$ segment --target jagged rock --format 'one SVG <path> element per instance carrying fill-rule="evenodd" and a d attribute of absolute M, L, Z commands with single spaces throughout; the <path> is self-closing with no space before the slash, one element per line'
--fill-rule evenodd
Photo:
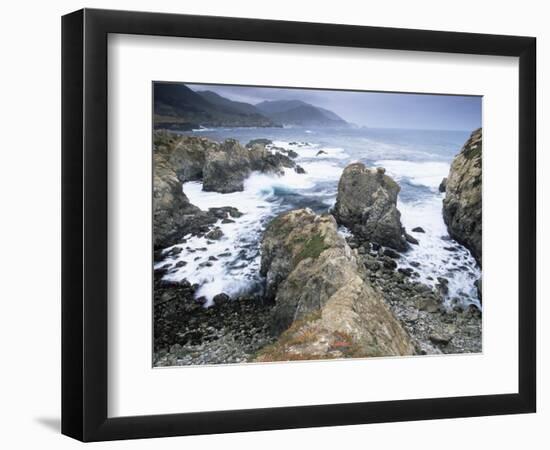
<path fill-rule="evenodd" d="M 253 171 L 258 171 L 264 173 L 272 173 L 282 175 L 284 172 L 283 168 L 293 168 L 296 166 L 295 162 L 287 156 L 279 152 L 272 152 L 261 145 L 254 145 L 249 151 L 250 164 Z"/>
<path fill-rule="evenodd" d="M 243 215 L 238 209 L 234 207 L 227 206 L 225 207 L 215 207 L 209 208 L 208 212 L 212 214 L 216 217 L 220 219 L 224 219 L 230 217 L 235 218 L 239 218 Z"/>
<path fill-rule="evenodd" d="M 413 269 L 409 268 L 400 268 L 399 267 L 398 272 L 403 274 L 404 275 L 408 277 L 412 276 L 413 272 L 414 272 Z"/>
<path fill-rule="evenodd" d="M 291 149 L 286 149 L 282 148 L 272 147 L 271 150 L 274 151 L 276 150 L 280 152 L 285 153 L 288 157 L 293 158 L 293 159 L 298 157 L 299 155 L 298 153 Z"/>
<path fill-rule="evenodd" d="M 252 170 L 250 162 L 249 150 L 245 149 L 235 139 L 228 139 L 218 146 L 211 148 L 207 151 L 203 171 L 203 190 L 224 193 L 242 191 L 244 187 L 244 180 L 250 175 Z"/>
<path fill-rule="evenodd" d="M 183 191 L 181 184 L 173 168 L 169 157 L 164 152 L 154 152 L 153 208 L 154 249 L 161 249 L 181 242 L 183 236 L 189 233 L 195 234 L 208 231 L 210 226 L 216 219 L 190 203 Z"/>
<path fill-rule="evenodd" d="M 347 227 L 360 239 L 371 241 L 403 251 L 408 248 L 400 218 L 400 213 L 396 207 L 397 197 L 400 187 L 393 179 L 385 174 L 383 168 L 370 169 L 361 163 L 352 163 L 346 167 L 339 181 L 337 198 L 333 213 L 338 223 Z"/>
<path fill-rule="evenodd" d="M 441 182 L 438 189 L 440 193 L 444 193 L 446 191 L 447 181 L 447 177 L 444 177 Z"/>
<path fill-rule="evenodd" d="M 382 250 L 381 254 L 391 258 L 393 259 L 397 259 L 400 258 L 401 255 L 394 250 L 390 248 L 384 248 L 386 249 Z"/>
<path fill-rule="evenodd" d="M 213 302 L 215 306 L 219 306 L 226 302 L 231 300 L 229 296 L 228 295 L 224 293 L 222 293 L 215 295 L 213 298 Z"/>
<path fill-rule="evenodd" d="M 223 236 L 224 235 L 222 230 L 218 227 L 215 227 L 215 228 L 208 232 L 205 237 L 208 239 L 217 240 L 221 239 Z"/>
<path fill-rule="evenodd" d="M 242 191 L 244 187 L 244 180 L 254 171 L 282 175 L 285 168 L 293 168 L 297 165 L 287 156 L 281 153 L 273 153 L 260 144 L 256 143 L 249 148 L 242 147 L 235 139 L 228 139 L 222 143 L 207 150 L 203 170 L 203 190 L 224 193 Z"/>
<path fill-rule="evenodd" d="M 414 348 L 408 335 L 390 311 L 379 293 L 363 279 L 367 274 L 356 254 L 338 233 L 335 219 L 329 215 L 319 216 L 307 209 L 289 211 L 278 217 L 268 225 L 262 243 L 261 273 L 266 277 L 266 293 L 274 302 L 271 319 L 272 326 L 279 331 L 285 330 L 275 344 L 260 351 L 257 360 L 266 361 L 297 359 L 316 359 L 328 357 L 402 355 L 414 354 Z"/>
<path fill-rule="evenodd" d="M 176 174 L 180 182 L 193 181 L 201 180 L 203 176 L 203 167 L 205 163 L 205 156 L 208 149 L 217 146 L 218 144 L 208 139 L 199 137 L 189 136 L 179 137 L 174 134 L 168 133 L 164 131 L 155 131 L 154 139 L 155 149 L 155 154 L 159 153 L 169 164 Z M 167 140 L 167 136 L 173 136 Z"/>
<path fill-rule="evenodd" d="M 272 141 L 268 139 L 264 138 L 257 138 L 259 139 L 254 139 L 248 142 L 246 145 L 247 148 L 251 148 L 255 145 L 258 144 L 264 146 L 266 146 L 272 144 Z"/>
<path fill-rule="evenodd" d="M 482 128 L 473 132 L 451 165 L 446 188 L 446 195 L 443 201 L 443 217 L 451 237 L 469 249 L 481 267 L 482 253 L 482 198 L 481 194 L 482 186 Z"/>

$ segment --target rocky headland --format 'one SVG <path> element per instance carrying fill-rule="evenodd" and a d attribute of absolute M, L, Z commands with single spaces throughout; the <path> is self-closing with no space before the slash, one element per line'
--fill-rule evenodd
<path fill-rule="evenodd" d="M 452 163 L 445 185 L 445 197 L 443 201 L 443 216 L 451 237 L 469 249 L 480 266 L 482 262 L 482 128 L 474 131 Z"/>
<path fill-rule="evenodd" d="M 254 142 L 245 148 L 235 139 L 228 139 L 220 143 L 202 137 L 182 136 L 162 130 L 156 130 L 154 134 L 153 162 L 154 166 L 153 185 L 153 211 L 154 245 L 156 251 L 179 243 L 186 234 L 198 235 L 207 233 L 213 225 L 221 218 L 219 209 L 204 211 L 190 203 L 182 188 L 181 183 L 189 181 L 203 181 L 203 190 L 224 193 L 240 191 L 244 190 L 244 181 L 254 171 L 264 173 L 281 175 L 285 168 L 292 169 L 299 173 L 304 173 L 303 169 L 288 156 L 275 147 L 271 150 L 267 148 L 272 141 Z M 223 213 L 223 218 L 234 216 L 234 212 L 228 211 L 228 215 Z"/>

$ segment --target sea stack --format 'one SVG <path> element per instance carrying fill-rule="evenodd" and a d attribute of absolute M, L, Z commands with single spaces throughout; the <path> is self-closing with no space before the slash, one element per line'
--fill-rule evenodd
<path fill-rule="evenodd" d="M 400 218 L 400 213 L 396 207 L 397 199 L 400 187 L 390 176 L 386 175 L 383 168 L 377 168 L 369 169 L 361 162 L 349 164 L 345 169 L 339 181 L 337 198 L 333 214 L 339 224 L 347 227 L 358 239 L 371 242 L 390 247 L 400 251 L 406 250 L 408 246 Z"/>

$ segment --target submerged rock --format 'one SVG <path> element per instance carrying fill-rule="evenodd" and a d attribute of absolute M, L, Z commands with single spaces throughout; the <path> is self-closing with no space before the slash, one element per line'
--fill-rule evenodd
<path fill-rule="evenodd" d="M 446 187 L 446 195 L 443 201 L 443 217 L 451 237 L 469 249 L 480 266 L 482 255 L 482 145 L 482 129 L 480 128 L 472 133 L 470 137 L 454 160 L 451 166 Z"/>
<path fill-rule="evenodd" d="M 382 168 L 370 169 L 361 163 L 352 163 L 346 167 L 339 181 L 337 198 L 333 213 L 338 223 L 347 227 L 360 239 L 371 241 L 403 251 L 408 248 L 400 218 L 400 212 L 396 209 L 397 196 L 400 190 L 399 185 L 390 177 L 385 174 Z"/>
<path fill-rule="evenodd" d="M 366 274 L 363 264 L 339 234 L 334 218 L 329 215 L 319 216 L 307 209 L 289 211 L 278 217 L 269 224 L 262 242 L 261 272 L 266 278 L 266 295 L 275 303 L 271 316 L 271 326 L 278 331 L 284 331 L 275 344 L 262 350 L 256 358 L 260 361 L 331 358 L 351 356 L 358 357 L 414 354 L 414 348 L 407 334 L 384 302 L 380 294 L 364 279 Z"/>

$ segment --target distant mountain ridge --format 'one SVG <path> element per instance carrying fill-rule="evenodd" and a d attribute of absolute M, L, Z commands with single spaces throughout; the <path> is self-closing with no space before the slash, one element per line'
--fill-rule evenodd
<path fill-rule="evenodd" d="M 192 130 L 202 127 L 280 127 L 284 125 L 307 126 L 347 126 L 347 122 L 331 111 L 297 100 L 264 101 L 256 105 L 231 100 L 213 91 L 194 91 L 184 84 L 178 83 L 154 83 L 154 125 L 156 129 Z"/>
<path fill-rule="evenodd" d="M 192 90 L 184 84 L 176 83 L 154 83 L 154 125 L 156 129 L 162 128 L 169 129 L 189 130 L 204 127 L 267 127 L 280 126 L 271 119 L 263 115 L 252 105 L 229 100 L 213 92 L 207 91 L 200 93 Z"/>
<path fill-rule="evenodd" d="M 268 117 L 285 125 L 312 126 L 348 126 L 347 122 L 332 111 L 309 104 L 300 100 L 279 100 L 277 101 L 264 101 L 255 105 L 257 109 L 263 113 Z"/>

